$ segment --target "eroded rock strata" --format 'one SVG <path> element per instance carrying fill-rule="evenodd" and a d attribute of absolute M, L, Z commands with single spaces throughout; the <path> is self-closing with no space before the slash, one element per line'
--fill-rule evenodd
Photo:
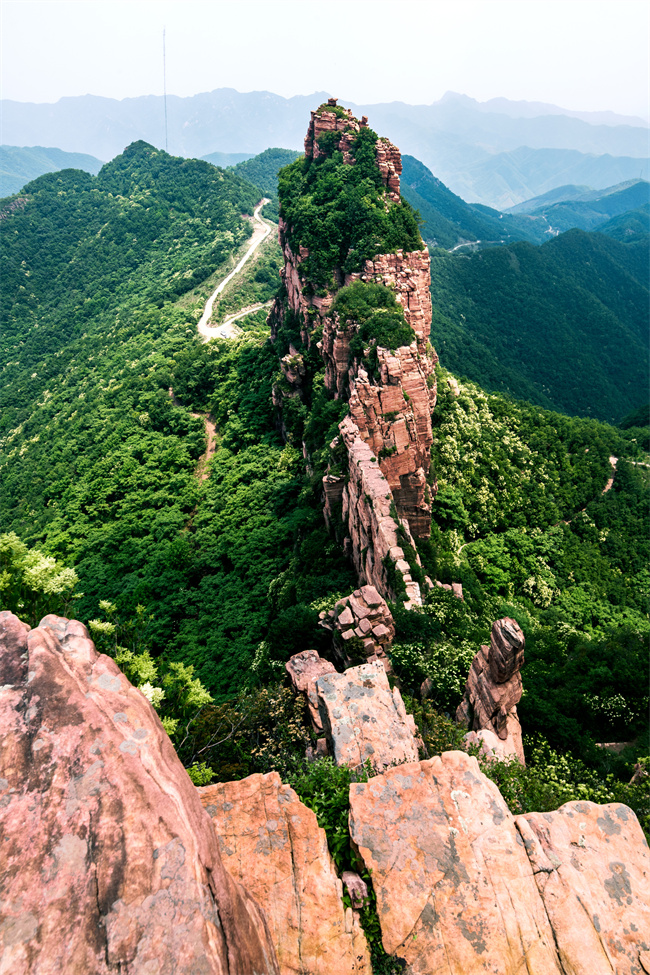
<path fill-rule="evenodd" d="M 570 802 L 554 813 L 513 817 L 495 785 L 480 772 L 477 761 L 462 752 L 449 752 L 430 760 L 403 765 L 350 788 L 351 836 L 372 876 L 385 951 L 403 960 L 405 975 L 472 975 L 489 971 L 505 975 L 524 973 L 547 975 L 640 975 L 648 970 L 650 936 L 650 854 L 636 817 L 625 805 Z"/>
<path fill-rule="evenodd" d="M 276 771 L 266 774 L 254 774 L 240 781 L 216 784 L 199 789 L 203 805 L 212 818 L 219 840 L 222 859 L 231 876 L 242 883 L 262 908 L 268 920 L 282 975 L 360 975 L 371 971 L 365 937 L 351 908 L 344 908 L 342 882 L 338 877 L 329 853 L 324 831 L 318 826 L 315 814 L 303 804 L 289 785 L 283 785 Z"/>
<path fill-rule="evenodd" d="M 388 599 L 404 598 L 411 605 L 423 602 L 418 581 L 413 579 L 408 560 L 391 554 L 402 536 L 412 543 L 412 536 L 426 537 L 430 533 L 431 501 L 437 485 L 430 477 L 431 414 L 436 398 L 434 366 L 438 360 L 428 341 L 431 322 L 430 261 L 427 249 L 380 254 L 363 261 L 361 270 L 350 272 L 334 267 L 329 288 L 317 287 L 304 269 L 310 250 L 294 240 L 295 230 L 280 216 L 279 237 L 285 263 L 281 273 L 286 296 L 277 300 L 269 320 L 274 338 L 289 315 L 299 323 L 302 341 L 307 348 L 315 341 L 325 364 L 325 385 L 335 397 L 349 402 L 349 416 L 340 427 L 349 481 L 336 475 L 324 478 L 326 517 L 342 517 L 347 529 L 349 547 L 360 581 L 374 584 Z M 391 350 L 375 345 L 376 366 L 370 374 L 362 356 L 350 346 L 359 331 L 359 322 L 341 315 L 332 307 L 338 291 L 358 281 L 390 287 L 414 340 Z M 355 140 L 368 121 L 364 118 L 360 122 L 333 100 L 313 113 L 305 142 L 305 159 L 311 165 L 336 147 L 346 165 L 355 165 Z M 402 206 L 399 189 L 401 165 L 400 151 L 387 140 L 378 138 L 375 145 L 375 162 L 380 174 L 386 206 Z M 274 401 L 279 410 L 283 430 L 282 401 L 301 395 L 305 369 L 296 349 L 282 360 L 283 383 L 274 390 Z"/>
<path fill-rule="evenodd" d="M 489 730 L 500 739 L 503 754 L 515 756 L 521 763 L 525 764 L 521 729 L 516 706 L 522 695 L 522 682 L 520 669 L 524 662 L 525 639 L 523 633 L 514 619 L 504 618 L 493 623 L 489 645 L 481 646 L 471 665 L 463 699 L 457 710 L 456 718 L 459 723 L 473 731 Z"/>
<path fill-rule="evenodd" d="M 0 875 L 3 881 L 0 908 L 0 970 L 11 975 L 50 975 L 54 972 L 135 975 L 280 975 L 264 914 L 249 894 L 234 882 L 222 865 L 214 829 L 155 712 L 143 694 L 133 687 L 111 659 L 97 653 L 83 624 L 49 615 L 33 631 L 10 613 L 0 613 Z"/>
<path fill-rule="evenodd" d="M 392 615 L 386 602 L 379 594 L 374 586 L 366 585 L 355 591 L 349 596 L 337 602 L 332 610 L 320 612 L 320 626 L 332 633 L 334 653 L 343 666 L 350 666 L 356 650 L 360 651 L 368 662 L 379 660 L 388 673 L 392 669 L 387 653 L 392 643 L 395 633 L 395 627 Z"/>

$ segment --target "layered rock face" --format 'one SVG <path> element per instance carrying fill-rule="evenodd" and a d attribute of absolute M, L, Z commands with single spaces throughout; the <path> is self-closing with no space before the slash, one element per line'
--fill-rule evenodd
<path fill-rule="evenodd" d="M 325 478 L 326 514 L 340 504 L 360 582 L 370 582 L 392 600 L 400 595 L 379 566 L 391 548 L 399 547 L 396 536 L 402 520 L 408 534 L 426 538 L 430 533 L 431 501 L 436 485 L 428 483 L 432 439 L 431 414 L 436 398 L 434 369 L 437 358 L 428 341 L 431 322 L 430 263 L 428 250 L 382 254 L 364 262 L 361 272 L 345 273 L 340 267 L 333 270 L 336 287 L 324 293 L 315 289 L 304 275 L 303 265 L 309 254 L 303 246 L 291 246 L 292 229 L 280 218 L 279 237 L 285 261 L 282 273 L 288 310 L 300 321 L 302 341 L 308 346 L 316 332 L 322 336 L 318 345 L 325 364 L 325 383 L 335 396 L 347 400 L 351 410 L 341 434 L 347 453 L 350 478 L 362 483 L 349 487 L 335 478 Z M 392 289 L 409 326 L 415 331 L 415 342 L 392 351 L 377 347 L 377 370 L 373 379 L 349 347 L 358 330 L 358 323 L 342 320 L 331 309 L 337 289 L 358 281 L 382 284 Z M 348 110 L 341 110 L 332 99 L 330 105 L 313 112 L 305 144 L 306 159 L 316 160 L 323 154 L 318 141 L 325 134 L 336 134 L 344 163 L 355 165 L 352 149 L 355 137 L 368 120 L 357 121 Z M 401 159 L 398 149 L 387 140 L 379 138 L 374 152 L 384 188 L 386 206 L 400 203 L 399 182 Z M 281 409 L 282 397 L 301 395 L 302 373 L 296 360 L 283 362 L 284 389 L 275 392 L 275 402 Z M 385 523 L 385 534 L 394 536 L 389 545 L 376 534 L 373 513 L 376 500 L 389 500 L 380 516 Z M 379 486 L 367 468 L 360 479 L 354 467 L 375 457 L 385 481 Z M 273 336 L 286 313 L 281 302 L 277 301 L 270 319 Z M 406 598 L 413 604 L 422 603 L 418 582 L 412 582 Z M 371 451 L 367 459 L 364 454 L 363 445 Z"/>
<path fill-rule="evenodd" d="M 488 971 L 506 975 L 525 973 L 545 975 L 638 975 L 647 970 L 650 923 L 650 855 L 637 820 L 626 806 L 572 802 L 553 813 L 513 817 L 495 785 L 480 772 L 477 761 L 461 752 L 449 752 L 430 760 L 393 768 L 367 782 L 350 785 L 351 836 L 372 876 L 385 951 L 403 960 L 405 975 L 470 975 Z"/>
<path fill-rule="evenodd" d="M 280 975 L 265 919 L 256 902 L 224 871 L 213 827 L 154 710 L 141 692 L 133 687 L 110 658 L 97 653 L 83 625 L 50 615 L 32 632 L 12 614 L 0 613 L 0 875 L 3 881 L 0 908 L 0 951 L 2 971 L 14 975 L 50 975 L 55 972 L 136 975 L 213 975 Z"/>
<path fill-rule="evenodd" d="M 324 479 L 325 506 L 323 511 L 328 524 L 336 520 L 335 506 L 340 504 L 342 516 L 349 532 L 344 547 L 355 567 L 359 579 L 370 584 L 390 600 L 397 600 L 402 589 L 406 595 L 406 608 L 423 604 L 419 583 L 412 578 L 411 566 L 405 559 L 402 539 L 415 551 L 415 544 L 407 522 L 395 517 L 394 499 L 386 478 L 372 450 L 359 435 L 357 426 L 350 417 L 346 417 L 339 426 L 341 438 L 346 447 L 349 469 L 348 478 L 328 476 Z"/>
<path fill-rule="evenodd" d="M 375 770 L 380 771 L 389 765 L 418 760 L 418 751 L 413 718 L 407 714 L 398 688 L 391 691 L 384 668 L 380 661 L 350 668 L 344 673 L 327 674 L 315 681 L 322 723 L 330 750 L 337 764 L 359 767 L 369 760 Z"/>
<path fill-rule="evenodd" d="M 336 672 L 333 664 L 321 658 L 315 650 L 307 650 L 292 656 L 285 665 L 286 670 L 296 694 L 301 693 L 305 696 L 312 725 L 317 732 L 323 731 L 319 710 L 315 682 L 325 674 Z"/>
<path fill-rule="evenodd" d="M 356 639 L 357 645 L 361 646 L 368 662 L 379 660 L 388 673 L 392 669 L 386 653 L 392 643 L 395 633 L 395 627 L 392 615 L 386 602 L 379 594 L 374 586 L 366 585 L 355 591 L 349 596 L 337 602 L 334 608 L 328 612 L 323 611 L 320 615 L 320 626 L 330 631 L 333 635 L 334 652 L 345 667 L 351 664 L 349 645 Z"/>
<path fill-rule="evenodd" d="M 273 772 L 264 775 L 256 774 L 237 782 L 222 783 L 199 789 L 202 803 L 212 818 L 219 839 L 222 859 L 231 876 L 243 884 L 262 908 L 268 920 L 282 975 L 370 975 L 371 970 L 365 937 L 352 910 L 343 906 L 342 887 L 329 854 L 324 831 L 318 827 L 315 814 L 303 804 L 289 786 L 283 785 L 278 774 Z"/>
<path fill-rule="evenodd" d="M 505 618 L 494 623 L 491 634 L 490 646 L 481 646 L 472 663 L 463 699 L 457 710 L 456 717 L 458 722 L 474 731 L 488 730 L 494 732 L 501 741 L 504 756 L 512 755 L 525 765 L 521 730 L 516 707 L 522 695 L 522 684 L 520 669 L 524 662 L 524 635 L 515 620 Z"/>

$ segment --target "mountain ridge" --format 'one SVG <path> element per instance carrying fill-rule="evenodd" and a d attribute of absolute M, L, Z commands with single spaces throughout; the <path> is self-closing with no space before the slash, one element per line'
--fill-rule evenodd
<path fill-rule="evenodd" d="M 508 198 L 511 205 L 542 191 L 530 182 L 535 166 L 522 187 L 511 180 L 509 156 L 526 145 L 529 152 L 550 151 L 559 154 L 552 167 L 559 182 L 585 182 L 604 186 L 638 174 L 631 159 L 645 160 L 648 155 L 647 130 L 642 126 L 593 124 L 564 115 L 517 119 L 502 113 L 480 109 L 464 96 L 454 96 L 428 106 L 411 106 L 400 102 L 350 106 L 358 116 L 371 113 L 377 124 L 405 152 L 423 161 L 455 192 L 467 199 L 473 194 L 478 202 L 504 207 Z M 301 149 L 303 120 L 315 98 L 326 99 L 322 94 L 285 99 L 270 92 L 239 93 L 233 89 L 220 89 L 187 98 L 169 95 L 167 101 L 171 152 L 176 154 L 201 157 L 214 152 L 260 153 L 270 145 L 283 145 L 290 149 Z M 165 134 L 162 96 L 143 96 L 120 101 L 92 96 L 62 99 L 52 106 L 7 101 L 3 103 L 5 141 L 18 145 L 36 141 L 51 142 L 65 150 L 86 151 L 101 158 L 110 158 L 134 140 L 142 139 L 153 144 L 164 144 Z M 600 184 L 594 175 L 589 181 L 573 175 L 591 154 L 612 156 L 614 160 Z M 493 157 L 505 154 L 497 163 L 509 190 L 489 191 L 489 165 Z M 471 178 L 464 185 L 455 174 L 469 169 Z M 617 164 L 621 173 L 618 181 L 610 171 Z M 583 154 L 569 159 L 566 152 Z M 219 132 L 219 144 L 215 144 L 214 132 Z M 519 164 L 519 183 L 523 174 Z"/>

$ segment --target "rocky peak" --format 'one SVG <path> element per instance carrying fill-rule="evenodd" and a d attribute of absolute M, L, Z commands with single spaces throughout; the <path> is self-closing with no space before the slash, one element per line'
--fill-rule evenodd
<path fill-rule="evenodd" d="M 377 567 L 398 544 L 401 533 L 425 538 L 430 534 L 431 500 L 437 486 L 429 474 L 432 437 L 431 414 L 436 402 L 435 367 L 438 358 L 428 341 L 431 323 L 430 258 L 416 231 L 408 238 L 410 247 L 362 258 L 357 269 L 349 265 L 356 245 L 351 241 L 348 254 L 332 267 L 327 287 L 313 277 L 314 240 L 291 224 L 291 201 L 282 201 L 279 237 L 285 260 L 282 277 L 287 297 L 277 301 L 271 316 L 272 334 L 276 339 L 287 317 L 299 323 L 303 343 L 308 347 L 315 342 L 325 364 L 325 385 L 337 399 L 347 400 L 351 410 L 341 437 L 348 455 L 348 470 L 357 482 L 360 471 L 351 471 L 355 437 L 369 449 L 385 481 L 380 485 L 369 467 L 366 474 L 378 491 L 359 490 L 353 498 L 354 488 L 329 477 L 325 481 L 326 513 L 331 520 L 333 506 L 342 503 L 351 552 L 362 583 L 373 583 L 385 597 L 396 598 L 396 587 L 387 583 L 392 570 L 380 571 Z M 335 149 L 342 153 L 343 165 L 356 165 L 354 154 L 368 119 L 358 120 L 332 98 L 312 113 L 305 142 L 305 158 L 312 166 Z M 400 152 L 389 140 L 377 137 L 374 142 L 374 160 L 383 187 L 377 202 L 387 220 L 401 221 L 399 179 L 402 167 Z M 283 360 L 284 394 L 276 389 L 274 402 L 281 407 L 282 396 L 302 395 L 300 369 Z M 342 311 L 342 295 L 359 286 L 368 286 L 365 317 Z M 396 572 L 407 577 L 407 599 L 418 604 L 422 599 L 408 566 Z M 379 526 L 370 509 L 380 495 L 387 504 Z M 394 536 L 388 545 L 380 543 L 380 533 Z M 368 166 L 368 145 L 360 146 Z M 394 332 L 381 327 L 389 318 Z M 354 456 L 359 469 L 365 458 Z M 382 550 L 378 558 L 373 554 L 376 547 Z M 381 304 L 373 311 L 373 300 Z M 367 562 L 375 569 L 368 573 Z"/>

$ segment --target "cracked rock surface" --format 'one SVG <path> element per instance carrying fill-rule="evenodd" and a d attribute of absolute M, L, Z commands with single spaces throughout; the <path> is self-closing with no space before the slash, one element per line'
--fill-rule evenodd
<path fill-rule="evenodd" d="M 552 813 L 513 817 L 496 786 L 481 773 L 476 759 L 463 752 L 448 752 L 433 759 L 392 768 L 365 783 L 350 786 L 350 834 L 373 878 L 385 950 L 405 961 L 404 975 L 471 975 L 488 972 L 509 975 L 640 975 L 647 971 L 650 924 L 650 853 L 635 815 L 624 805 L 571 802 Z"/>
<path fill-rule="evenodd" d="M 153 708 L 143 694 L 133 687 L 111 659 L 97 653 L 83 624 L 50 615 L 33 631 L 9 612 L 0 613 L 0 875 L 3 881 L 0 908 L 0 972 L 15 975 L 110 975 L 280 975 L 263 913 L 253 899 L 232 880 L 222 865 L 214 829 Z"/>
<path fill-rule="evenodd" d="M 415 737 L 415 724 L 412 716 L 407 715 L 399 690 L 391 691 L 383 664 L 377 661 L 350 668 L 342 674 L 337 673 L 327 674 L 319 678 L 316 683 L 321 718 L 330 750 L 337 765 L 359 766 L 369 760 L 375 770 L 381 771 L 386 767 L 397 763 L 418 761 L 418 749 Z"/>
<path fill-rule="evenodd" d="M 249 890 L 267 915 L 282 975 L 369 975 L 371 970 L 365 937 L 352 910 L 343 906 L 342 885 L 329 854 L 324 830 L 318 827 L 315 814 L 300 801 L 291 787 L 282 783 L 277 772 L 252 775 L 240 781 L 216 784 L 198 789 L 202 803 L 212 817 L 219 839 L 222 859 L 228 871 Z"/>

